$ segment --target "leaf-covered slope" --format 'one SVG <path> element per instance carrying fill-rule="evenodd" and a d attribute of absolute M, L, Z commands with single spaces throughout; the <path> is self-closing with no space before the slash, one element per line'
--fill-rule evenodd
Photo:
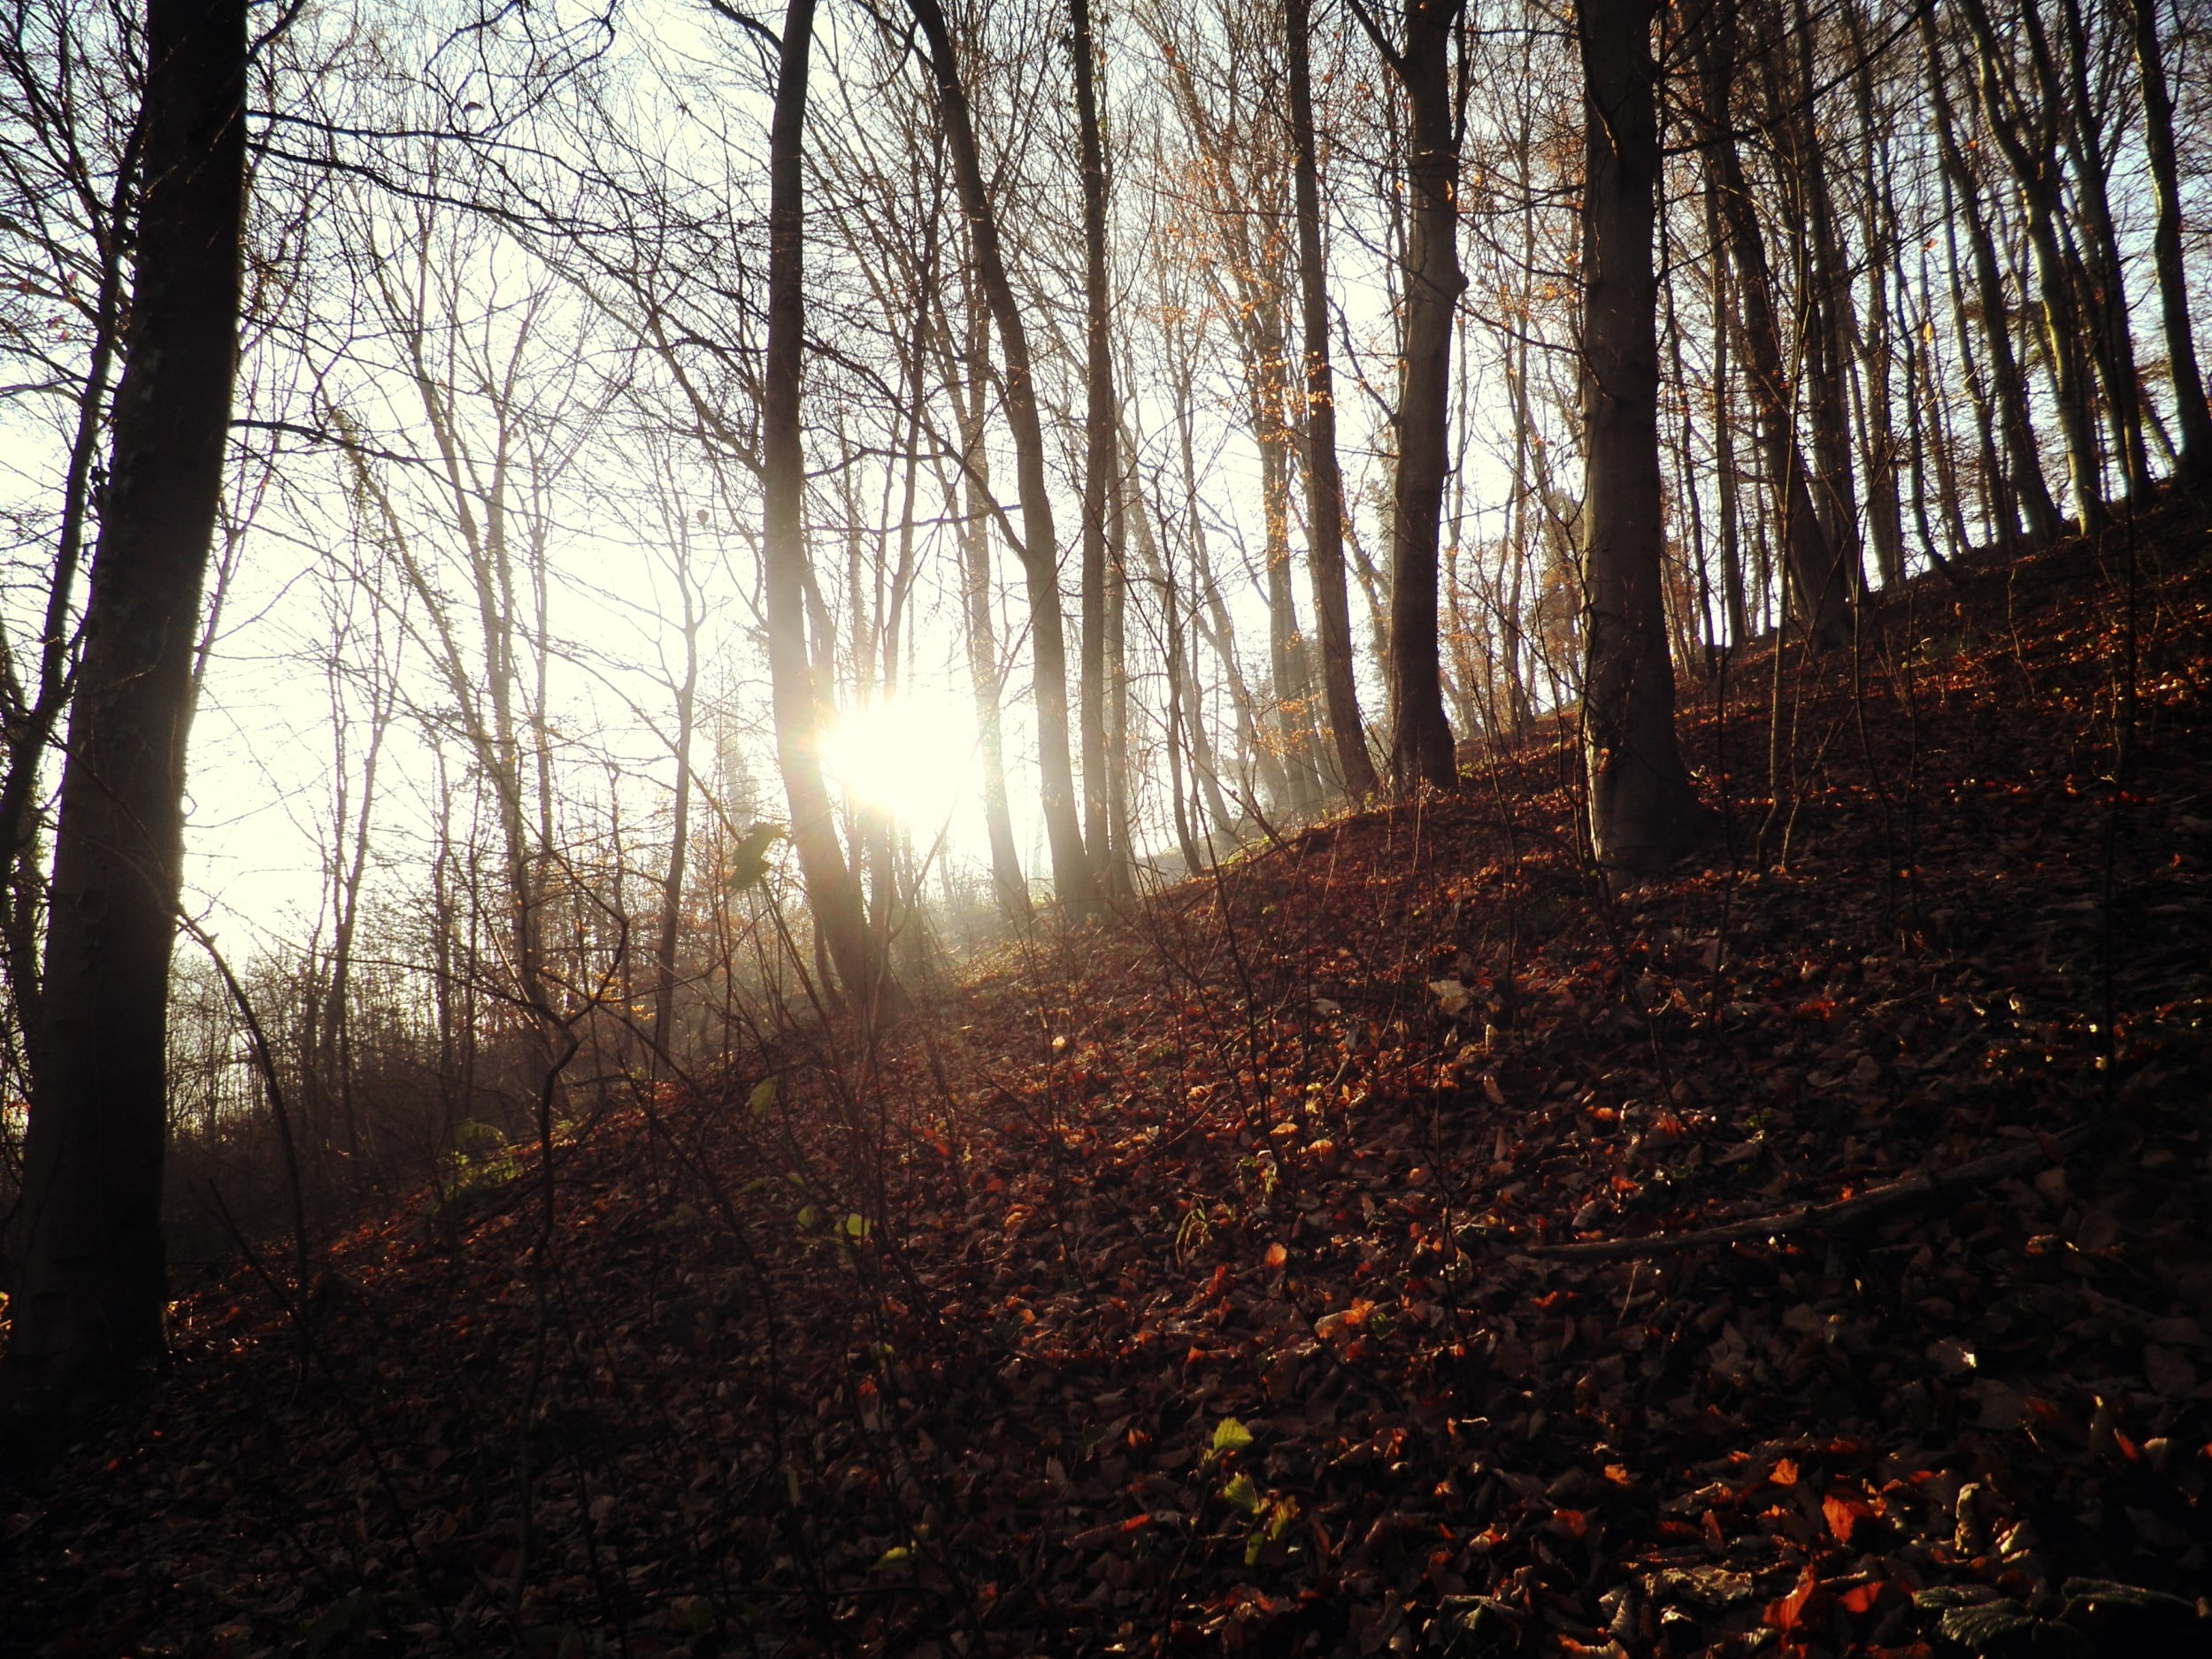
<path fill-rule="evenodd" d="M 0 1492 L 0 1548 L 21 1598 L 0 1642 L 28 1651 L 980 1654 L 2103 1651 L 2136 1639 L 2200 1643 L 2212 1440 L 2212 1244 L 2206 1229 L 2208 952 L 2208 536 L 2179 507 L 2107 542 L 1920 584 L 1882 608 L 1848 663 L 1755 653 L 1729 664 L 1728 718 L 1689 710 L 1687 746 L 1729 833 L 1707 866 L 1618 893 L 1592 880 L 1577 849 L 1571 757 L 1539 744 L 1478 765 L 1463 795 L 1329 823 L 1147 902 L 1110 926 L 1015 942 L 873 1046 L 846 1031 L 791 1031 L 715 1085 L 606 1103 L 543 1171 L 336 1241 L 296 1318 L 276 1259 L 180 1306 L 178 1366 L 129 1419 Z M 1624 1241 L 1793 1212 L 2012 1152 L 2006 1176 L 1827 1225 L 1648 1256 Z M 1572 1241 L 1620 1244 L 1595 1261 L 1547 1254 Z"/>

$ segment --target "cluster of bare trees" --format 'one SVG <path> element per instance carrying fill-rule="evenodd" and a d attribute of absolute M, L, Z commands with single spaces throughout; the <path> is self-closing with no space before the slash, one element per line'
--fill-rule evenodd
<path fill-rule="evenodd" d="M 2151 0 L 1580 0 L 963 4 L 503 8 L 307 0 L 248 17 L 242 0 L 23 0 L 0 27 L 0 322 L 11 462 L 0 787 L 6 1098 L 0 1115 L 13 1371 L 32 1381 L 124 1368 L 159 1348 L 164 1133 L 270 1118 L 318 1191 L 439 1179 L 473 1125 L 534 1134 L 752 1041 L 801 1005 L 883 1023 L 966 925 L 1031 926 L 1039 897 L 1079 918 L 1337 804 L 1455 785 L 1462 745 L 1516 741 L 1546 714 L 1579 713 L 1596 856 L 1633 868 L 1679 856 L 1703 824 L 1672 730 L 1676 683 L 1769 627 L 1842 644 L 1866 595 L 1981 547 L 2032 547 L 2212 457 L 2195 347 L 2208 42 L 2193 13 Z M 929 696 L 973 768 L 970 803 L 940 822 L 825 762 L 848 723 Z M 223 959 L 165 1024 L 177 918 L 214 895 L 260 928 L 238 973 Z M 280 912 L 217 824 L 260 789 L 316 867 Z M 184 757 L 196 713 L 208 748 L 188 844 L 211 873 L 187 893 Z"/>

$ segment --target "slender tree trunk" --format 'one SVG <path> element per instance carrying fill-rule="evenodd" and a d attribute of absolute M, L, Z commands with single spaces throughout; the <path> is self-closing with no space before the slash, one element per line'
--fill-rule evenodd
<path fill-rule="evenodd" d="M 1863 431 L 1862 447 L 1867 477 L 1869 532 L 1885 588 L 1896 585 L 1903 577 L 1903 524 L 1899 463 L 1901 446 L 1895 432 L 1893 386 L 1896 356 L 1892 339 L 1891 288 L 1902 286 L 1893 197 L 1888 181 L 1890 156 L 1884 135 L 1886 113 L 1877 104 L 1873 53 L 1860 6 L 1854 3 L 1846 12 L 1855 65 L 1854 77 L 1856 112 L 1861 131 L 1860 163 L 1864 204 L 1862 219 L 1869 294 L 1859 353 Z"/>
<path fill-rule="evenodd" d="M 779 761 L 792 817 L 791 835 L 818 937 L 848 996 L 865 1012 L 872 1010 L 877 987 L 860 883 L 839 841 L 832 803 L 820 770 L 819 732 L 822 712 L 806 624 L 805 477 L 801 416 L 804 320 L 803 139 L 814 0 L 787 0 L 771 135 L 768 337 L 762 397 L 764 495 L 763 566 L 772 691 Z"/>
<path fill-rule="evenodd" d="M 1409 123 L 1407 171 L 1410 203 L 1403 275 L 1403 318 L 1390 588 L 1391 773 L 1394 789 L 1409 794 L 1423 783 L 1448 790 L 1456 784 L 1456 758 L 1442 703 L 1439 633 L 1440 533 L 1443 491 L 1448 466 L 1448 404 L 1454 311 L 1465 284 L 1457 257 L 1458 134 L 1455 120 L 1450 49 L 1463 0 L 1405 0 L 1403 47 L 1392 60 L 1406 95 Z"/>
<path fill-rule="evenodd" d="M 1121 896 L 1134 891 L 1134 847 L 1129 721 L 1130 685 L 1127 669 L 1128 539 L 1131 482 L 1122 472 L 1117 449 L 1117 476 L 1109 505 L 1106 588 L 1105 649 L 1106 706 L 1105 757 L 1107 769 L 1109 833 L 1106 844 L 1104 879 L 1108 893 Z"/>
<path fill-rule="evenodd" d="M 1630 872 L 1664 869 L 1696 842 L 1704 823 L 1678 748 L 1663 595 L 1663 531 L 1658 422 L 1659 365 L 1652 242 L 1660 160 L 1651 42 L 1655 0 L 1580 0 L 1578 20 L 1585 92 L 1586 175 L 1583 211 L 1585 495 L 1582 521 L 1586 649 L 1583 723 L 1594 845 L 1601 864 Z"/>
<path fill-rule="evenodd" d="M 58 829 L 42 1013 L 18 1224 L 25 1242 L 6 1361 L 12 1407 L 39 1412 L 60 1408 L 81 1391 L 119 1388 L 163 1352 L 166 1279 L 160 1202 L 167 1126 L 166 1012 L 181 863 L 182 810 L 191 664 L 221 486 L 238 344 L 245 152 L 246 6 L 243 0 L 149 0 L 142 119 L 144 180 L 123 375 L 116 393 L 108 482 L 89 577 Z"/>
<path fill-rule="evenodd" d="M 1358 704 L 1345 566 L 1343 484 L 1337 449 L 1333 374 L 1328 329 L 1327 274 L 1320 219 L 1317 147 L 1310 77 L 1310 0 L 1286 0 L 1290 111 L 1293 142 L 1302 353 L 1309 571 L 1319 646 L 1322 687 L 1328 721 L 1346 793 L 1356 803 L 1371 799 L 1379 788 Z"/>
<path fill-rule="evenodd" d="M 1079 704 L 1084 836 L 1094 863 L 1110 889 L 1118 863 L 1110 849 L 1110 790 L 1107 775 L 1106 611 L 1108 514 L 1118 476 L 1118 413 L 1115 401 L 1106 249 L 1107 176 L 1096 93 L 1096 58 L 1088 0 L 1069 0 L 1071 56 L 1078 120 L 1085 254 L 1086 348 L 1086 453 L 1080 549 Z"/>
<path fill-rule="evenodd" d="M 1027 334 L 1002 257 L 995 214 L 981 165 L 970 109 L 950 33 L 940 0 L 909 0 L 910 9 L 926 42 L 941 121 L 964 211 L 969 220 L 976 274 L 997 326 L 1003 365 L 1004 399 L 1016 450 L 1024 545 L 1018 549 L 1029 600 L 1043 812 L 1058 903 L 1074 914 L 1096 910 L 1100 895 L 1079 817 L 1069 739 L 1067 672 L 1056 541 L 1045 465 L 1045 448 Z"/>
<path fill-rule="evenodd" d="M 2139 497 L 2149 486 L 2142 393 L 2136 364 L 2122 256 L 2108 191 L 2108 162 L 2089 79 L 2090 42 L 2078 0 L 2062 0 L 2058 18 L 2065 32 L 2067 73 L 2062 82 L 2055 65 L 2047 70 L 2047 96 L 2064 105 L 2067 149 L 2074 160 L 2072 201 L 2084 242 L 2081 291 L 2090 320 L 2090 345 L 2105 391 L 2105 405 L 2127 493 Z M 2032 25 L 2032 38 L 2041 39 L 2040 25 Z"/>
<path fill-rule="evenodd" d="M 2017 510 L 2031 547 L 2044 546 L 2057 532 L 2060 515 L 2044 476 L 2028 404 L 2025 377 L 2014 351 L 2005 287 L 1995 242 L 1981 208 L 1979 184 L 1955 136 L 1948 93 L 1945 55 L 1931 14 L 1924 12 L 1919 23 L 1929 62 L 1930 90 L 1942 167 L 1955 194 L 1971 246 L 1992 382 L 2004 444 L 2008 492 Z M 1955 322 L 1962 342 L 1968 338 L 1962 293 L 1955 287 Z M 2013 517 L 2008 507 L 2001 513 L 2002 531 L 2008 535 Z"/>
<path fill-rule="evenodd" d="M 1710 136 L 1707 162 L 1718 172 L 1718 195 L 1733 257 L 1747 362 L 1758 409 L 1764 463 L 1788 564 L 1793 611 L 1812 642 L 1825 649 L 1847 640 L 1849 593 L 1844 561 L 1823 531 L 1797 430 L 1773 302 L 1774 287 L 1761 231 L 1731 122 L 1730 89 L 1736 68 L 1736 18 L 1732 0 L 1717 0 L 1698 35 L 1698 50 Z"/>
<path fill-rule="evenodd" d="M 2083 331 L 2075 291 L 2074 274 L 2059 236 L 2062 184 L 2055 132 L 2062 112 L 2039 101 L 2024 101 L 2014 78 L 2015 64 L 2008 36 L 2001 38 L 1984 0 L 1964 0 L 1963 8 L 1977 36 L 1980 91 L 1988 129 L 2008 163 L 2018 189 L 2036 268 L 2043 326 L 2042 335 L 2067 451 L 2070 488 L 2081 532 L 2093 534 L 2107 521 L 2092 390 L 2082 357 Z M 2032 39 L 2041 41 L 2033 1 L 2020 14 Z M 2047 60 L 2047 51 L 2037 50 L 2038 60 Z"/>
<path fill-rule="evenodd" d="M 1733 412 L 1729 374 L 1730 303 L 1727 257 L 1714 169 L 1706 168 L 1703 192 L 1709 256 L 1709 294 L 1713 328 L 1712 415 L 1718 503 L 1724 606 L 1730 644 L 1740 647 L 1752 638 L 1740 545 Z"/>
<path fill-rule="evenodd" d="M 2212 419 L 2193 333 L 2182 242 L 2181 204 L 2174 127 L 2174 103 L 2168 86 L 2158 29 L 2158 0 L 2131 0 L 2135 50 L 2143 101 L 2144 136 L 2157 204 L 2154 247 L 2179 434 L 2179 469 L 2193 481 L 2212 477 Z"/>
<path fill-rule="evenodd" d="M 1019 923 L 1031 914 L 1028 894 L 1011 822 L 1004 763 L 1001 703 L 1002 683 L 998 666 L 993 619 L 987 455 L 984 436 L 988 379 L 989 315 L 979 292 L 970 302 L 966 380 L 955 393 L 959 399 L 965 503 L 959 517 L 967 649 L 984 765 L 985 811 L 997 902 L 1006 919 Z"/>
<path fill-rule="evenodd" d="M 698 634 L 703 620 L 692 588 L 687 548 L 678 581 L 683 607 L 684 673 L 676 688 L 674 754 L 676 774 L 669 855 L 663 876 L 657 945 L 654 1043 L 656 1075 L 664 1075 L 676 1050 L 677 955 L 682 920 L 682 897 L 687 864 L 692 786 L 691 749 L 695 728 L 699 664 Z"/>
<path fill-rule="evenodd" d="M 1820 141 L 1813 30 L 1806 0 L 1795 0 L 1795 77 L 1787 101 L 1795 110 L 1787 122 L 1810 243 L 1808 358 L 1816 507 L 1826 540 L 1848 594 L 1855 597 L 1864 588 L 1852 450 L 1847 379 L 1853 303 L 1828 182 L 1828 168 Z"/>

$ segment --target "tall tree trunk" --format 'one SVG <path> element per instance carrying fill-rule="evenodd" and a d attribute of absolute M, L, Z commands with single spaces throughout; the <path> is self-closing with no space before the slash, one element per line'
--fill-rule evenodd
<path fill-rule="evenodd" d="M 1845 12 L 1854 58 L 1855 99 L 1861 134 L 1860 164 L 1864 204 L 1862 221 L 1866 256 L 1869 297 L 1860 349 L 1863 421 L 1862 451 L 1867 477 L 1869 532 L 1885 588 L 1894 586 L 1903 578 L 1903 525 L 1899 464 L 1901 447 L 1895 430 L 1893 386 L 1896 354 L 1893 344 L 1891 291 L 1905 280 L 1898 262 L 1897 217 L 1888 177 L 1890 157 L 1884 134 L 1886 113 L 1877 104 L 1872 50 L 1862 7 L 1855 3 Z"/>
<path fill-rule="evenodd" d="M 1391 772 L 1394 789 L 1407 794 L 1424 783 L 1448 790 L 1456 783 L 1456 757 L 1442 702 L 1439 634 L 1440 534 L 1443 492 L 1448 465 L 1448 403 L 1454 311 L 1465 284 L 1457 257 L 1458 135 L 1453 104 L 1450 49 L 1463 0 L 1405 0 L 1402 48 L 1389 55 L 1406 95 L 1409 119 L 1409 227 L 1403 265 L 1402 323 L 1390 589 Z"/>
<path fill-rule="evenodd" d="M 1171 555 L 1164 553 L 1161 540 L 1153 534 L 1151 511 L 1142 491 L 1133 491 L 1132 518 L 1137 544 L 1148 580 L 1160 588 L 1163 597 L 1170 700 L 1168 741 L 1179 840 L 1189 873 L 1195 875 L 1205 868 L 1200 842 L 1235 841 L 1235 816 L 1222 794 L 1206 731 L 1193 650 L 1185 630 L 1183 597 Z M 1180 747 L 1187 737 L 1191 773 L 1198 784 L 1212 831 L 1203 839 L 1196 833 L 1196 811 L 1183 798 L 1180 781 Z"/>
<path fill-rule="evenodd" d="M 763 565 L 772 703 L 779 761 L 792 817 L 791 833 L 817 933 L 849 998 L 865 1012 L 873 1008 L 879 988 L 858 878 L 840 845 L 832 803 L 822 777 L 819 751 L 821 698 L 807 642 L 805 487 L 801 410 L 804 321 L 803 140 L 814 0 L 787 0 L 771 133 L 768 334 L 762 396 Z"/>
<path fill-rule="evenodd" d="M 1119 476 L 1118 408 L 1115 401 L 1106 249 L 1107 176 L 1096 92 L 1096 58 L 1088 0 L 1069 0 L 1073 78 L 1077 107 L 1085 252 L 1086 349 L 1086 449 L 1080 551 L 1079 701 L 1084 836 L 1094 866 L 1111 889 L 1118 864 L 1110 847 L 1110 798 L 1107 752 L 1107 519 Z"/>
<path fill-rule="evenodd" d="M 1045 468 L 1045 449 L 1026 329 L 1003 261 L 994 207 L 981 166 L 970 107 L 941 0 L 909 0 L 909 7 L 927 44 L 939 110 L 964 211 L 969 219 L 976 274 L 996 324 L 1004 365 L 1004 399 L 1016 450 L 1024 545 L 1018 549 L 1029 600 L 1043 812 L 1058 902 L 1071 913 L 1095 911 L 1100 894 L 1079 818 L 1069 739 L 1067 672 L 1056 540 Z"/>
<path fill-rule="evenodd" d="M 2144 136 L 2155 193 L 2156 209 L 2154 246 L 2180 440 L 2180 472 L 2195 481 L 2212 477 L 2212 420 L 2193 334 L 2182 242 L 2181 207 L 2174 127 L 2174 104 L 2168 85 L 2158 31 L 2158 0 L 2131 0 L 2135 50 L 2143 102 Z"/>
<path fill-rule="evenodd" d="M 2058 12 L 2066 39 L 2066 76 L 2062 82 L 2055 65 L 2048 69 L 2046 95 L 2064 105 L 2067 149 L 2074 162 L 2072 199 L 2084 244 L 2082 296 L 2089 318 L 2091 347 L 2105 391 L 2105 406 L 2128 494 L 2139 496 L 2149 486 L 2142 393 L 2136 364 L 2123 261 L 2108 191 L 2108 160 L 2089 80 L 2090 42 L 2078 0 L 2062 0 Z M 2040 41 L 2043 31 L 2037 23 L 2031 37 Z"/>
<path fill-rule="evenodd" d="M 1958 201 L 1971 246 L 1999 424 L 2003 437 L 2008 493 L 2016 507 L 2031 547 L 2041 547 L 2057 533 L 2060 515 L 2044 475 L 2027 400 L 2025 377 L 2014 351 L 2002 271 L 1993 237 L 1982 211 L 1979 184 L 1955 135 L 1948 93 L 1946 56 L 1931 12 L 1920 16 L 1922 39 L 1929 61 L 1930 90 L 1942 167 Z M 1962 293 L 1955 286 L 1955 322 L 1963 342 L 1967 338 Z M 2000 531 L 2008 535 L 2013 518 L 2009 507 L 2001 510 Z"/>
<path fill-rule="evenodd" d="M 656 955 L 654 1049 L 656 1075 L 664 1075 L 676 1051 L 677 954 L 682 922 L 682 896 L 687 865 L 692 786 L 691 749 L 695 732 L 699 664 L 698 634 L 704 618 L 692 587 L 687 531 L 679 524 L 676 532 L 682 540 L 678 576 L 684 646 L 684 675 L 675 688 L 676 727 L 673 744 L 676 774 L 669 853 L 663 877 Z"/>
<path fill-rule="evenodd" d="M 1774 288 L 1764 243 L 1732 125 L 1730 89 L 1736 69 L 1736 16 L 1732 0 L 1717 0 L 1697 36 L 1707 120 L 1711 127 L 1707 165 L 1718 170 L 1718 195 L 1734 261 L 1747 362 L 1756 401 L 1770 492 L 1781 523 L 1793 612 L 1816 646 L 1832 647 L 1847 640 L 1849 591 L 1843 561 L 1823 531 L 1796 426 L 1773 302 Z"/>
<path fill-rule="evenodd" d="M 2081 532 L 2094 533 L 2107 521 L 2092 389 L 2082 357 L 2082 330 L 2072 271 L 2059 235 L 2062 184 L 2055 134 L 2062 112 L 2041 100 L 2025 100 L 2016 83 L 2009 35 L 2001 36 L 1983 0 L 1964 0 L 1963 9 L 1976 34 L 1981 96 L 1987 126 L 2008 163 L 2018 189 L 2036 268 L 2043 326 L 2042 336 L 2067 452 L 2070 488 Z M 2033 0 L 2029 0 L 2021 15 L 2032 37 L 2040 40 Z"/>
<path fill-rule="evenodd" d="M 1729 377 L 1730 299 L 1727 256 L 1714 169 L 1705 169 L 1703 196 L 1709 256 L 1709 295 L 1713 329 L 1712 414 L 1721 552 L 1724 608 L 1730 645 L 1740 647 L 1751 639 L 1740 534 L 1733 411 Z"/>
<path fill-rule="evenodd" d="M 1778 103 L 1793 111 L 1786 120 L 1809 242 L 1807 362 L 1815 465 L 1815 500 L 1825 538 L 1848 593 L 1855 597 L 1864 588 L 1852 452 L 1847 380 L 1852 300 L 1820 141 L 1813 27 L 1806 0 L 1795 0 L 1794 85 Z"/>
<path fill-rule="evenodd" d="M 1129 718 L 1130 683 L 1127 671 L 1128 520 L 1133 481 L 1121 472 L 1117 446 L 1117 474 L 1109 503 L 1104 657 L 1106 687 L 1105 760 L 1107 775 L 1109 833 L 1105 846 L 1103 879 L 1108 893 L 1120 896 L 1133 892 L 1135 845 L 1133 814 Z"/>
<path fill-rule="evenodd" d="M 1282 378 L 1286 354 L 1279 303 L 1263 303 L 1251 332 L 1263 344 L 1252 400 L 1261 450 L 1261 490 L 1264 526 L 1263 580 L 1269 617 L 1269 659 L 1276 739 L 1288 781 L 1287 809 L 1302 816 L 1319 809 L 1324 794 L 1317 749 L 1309 663 L 1295 611 L 1289 541 L 1289 522 L 1293 435 L 1288 425 Z"/>
<path fill-rule="evenodd" d="M 993 621 L 987 458 L 985 436 L 989 342 L 989 313 L 978 290 L 971 296 L 965 385 L 954 389 L 959 403 L 964 480 L 964 506 L 958 514 L 968 658 L 982 751 L 987 831 L 991 849 L 995 891 L 1002 914 L 1010 921 L 1025 921 L 1030 914 L 1028 894 L 1012 826 L 1005 774 L 1001 706 L 1002 689 Z"/>
<path fill-rule="evenodd" d="M 1651 40 L 1655 0 L 1580 0 L 1578 20 L 1585 93 L 1586 176 L 1583 209 L 1585 496 L 1582 518 L 1586 649 L 1583 724 L 1594 846 L 1601 864 L 1631 872 L 1663 869 L 1695 843 L 1704 825 L 1677 744 L 1663 595 L 1663 532 L 1657 404 L 1659 366 L 1652 243 L 1660 158 Z"/>
<path fill-rule="evenodd" d="M 107 487 L 89 578 L 58 818 L 42 1013 L 18 1222 L 25 1243 L 6 1364 L 12 1405 L 35 1411 L 58 1408 L 81 1391 L 118 1388 L 163 1351 L 166 1271 L 160 1207 L 167 1125 L 166 1010 L 181 867 L 182 809 L 191 663 L 220 491 L 237 355 L 245 175 L 245 0 L 149 0 L 142 134 L 144 181 L 122 380 L 117 388 Z"/>
<path fill-rule="evenodd" d="M 1310 0 L 1286 0 L 1288 68 L 1301 305 L 1309 572 L 1320 653 L 1322 687 L 1328 721 L 1346 793 L 1356 803 L 1375 795 L 1379 784 L 1369 751 L 1357 698 L 1345 564 L 1343 485 L 1337 449 L 1333 368 L 1328 330 L 1327 273 L 1320 222 L 1317 147 L 1310 78 Z"/>

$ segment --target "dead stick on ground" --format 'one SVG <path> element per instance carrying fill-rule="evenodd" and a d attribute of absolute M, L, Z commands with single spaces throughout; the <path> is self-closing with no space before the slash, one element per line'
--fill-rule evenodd
<path fill-rule="evenodd" d="M 1526 1255 L 1546 1258 L 1582 1260 L 1645 1257 L 1850 1224 L 1875 1212 L 1964 1187 L 1974 1186 L 2042 1164 L 2056 1164 L 2110 1125 L 2101 1121 L 1975 1160 L 1934 1174 L 1922 1172 L 1848 1198 L 1679 1233 L 1526 1248 Z"/>

